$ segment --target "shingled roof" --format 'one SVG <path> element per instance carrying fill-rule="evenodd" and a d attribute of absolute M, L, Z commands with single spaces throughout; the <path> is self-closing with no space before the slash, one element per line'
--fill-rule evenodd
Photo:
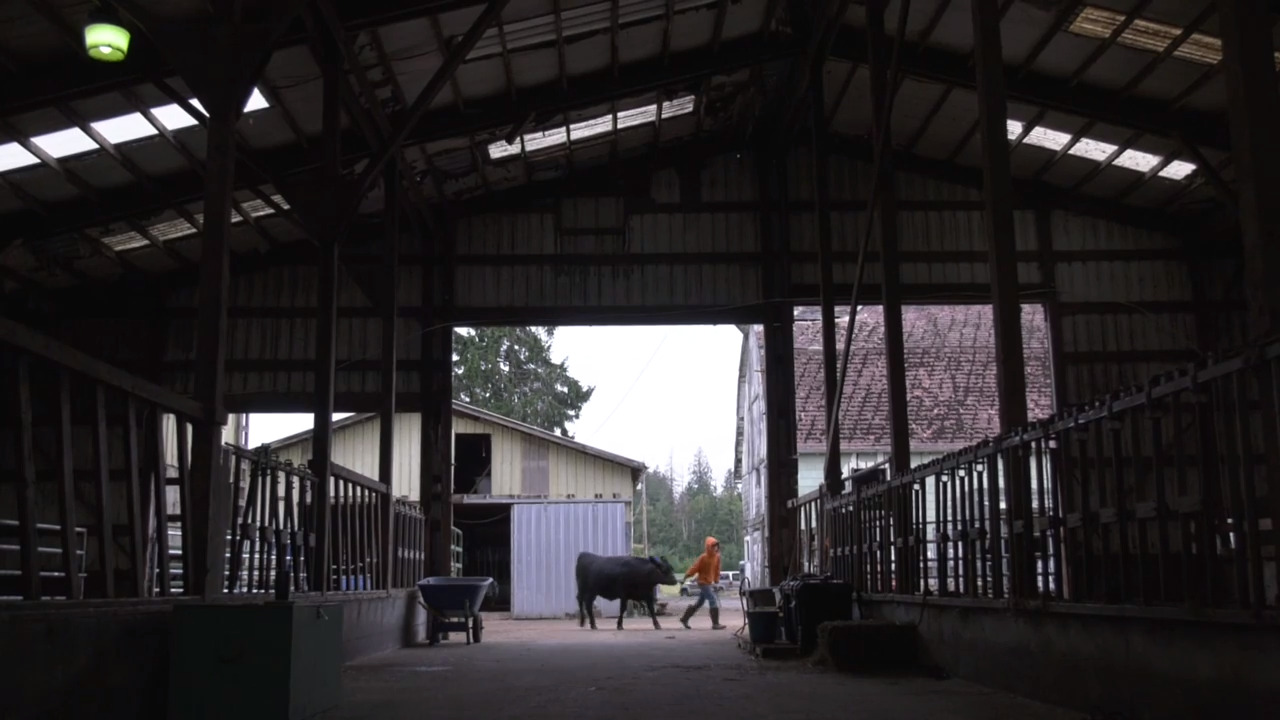
<path fill-rule="evenodd" d="M 989 305 L 909 307 L 903 309 L 909 419 L 912 449 L 918 451 L 942 451 L 958 449 L 998 434 L 996 371 L 992 311 Z M 881 307 L 860 307 L 840 412 L 841 446 L 859 450 L 887 450 L 890 444 L 889 409 Z M 798 314 L 794 328 L 797 430 L 797 446 L 801 453 L 825 448 L 824 387 L 820 325 L 811 313 Z M 1041 309 L 1026 305 L 1022 314 L 1029 418 L 1041 417 L 1052 413 L 1052 384 L 1047 331 Z M 842 343 L 846 318 L 837 319 L 837 343 Z M 756 328 L 758 348 L 763 348 L 762 329 Z"/>

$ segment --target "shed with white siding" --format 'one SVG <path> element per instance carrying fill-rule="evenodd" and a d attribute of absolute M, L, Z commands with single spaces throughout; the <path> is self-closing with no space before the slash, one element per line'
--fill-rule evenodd
<path fill-rule="evenodd" d="M 498 584 L 498 596 L 486 600 L 485 610 L 511 610 L 515 617 L 557 617 L 574 610 L 573 565 L 578 551 L 609 555 L 631 554 L 632 502 L 636 483 L 645 470 L 644 464 L 457 401 L 453 405 L 453 484 L 454 524 L 463 534 L 462 574 L 494 577 Z M 375 414 L 356 414 L 334 422 L 332 461 L 369 477 L 379 477 L 378 443 L 381 419 Z M 414 501 L 420 499 L 421 415 L 414 413 L 397 414 L 393 435 L 393 494 Z M 312 453 L 311 430 L 271 442 L 271 450 L 282 459 L 305 466 Z M 606 616 L 616 616 L 616 602 L 603 607 Z"/>

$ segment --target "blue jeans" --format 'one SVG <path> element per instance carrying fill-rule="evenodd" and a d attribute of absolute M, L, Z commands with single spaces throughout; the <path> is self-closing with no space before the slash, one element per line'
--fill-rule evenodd
<path fill-rule="evenodd" d="M 719 609 L 719 601 L 714 589 L 714 585 L 707 585 L 699 584 L 699 593 L 698 598 L 689 611 L 690 615 L 697 611 L 705 602 L 710 608 Z"/>

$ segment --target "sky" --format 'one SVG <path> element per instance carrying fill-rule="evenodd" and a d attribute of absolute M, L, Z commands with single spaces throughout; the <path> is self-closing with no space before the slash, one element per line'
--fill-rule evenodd
<path fill-rule="evenodd" d="M 556 328 L 551 354 L 556 361 L 566 361 L 571 375 L 596 390 L 570 431 L 578 441 L 665 469 L 670 461 L 681 479 L 698 448 L 703 449 L 718 480 L 732 466 L 736 425 L 737 379 L 742 333 L 733 325 L 713 326 L 596 326 Z M 250 447 L 308 429 L 313 421 L 309 414 L 256 415 L 249 418 Z"/>

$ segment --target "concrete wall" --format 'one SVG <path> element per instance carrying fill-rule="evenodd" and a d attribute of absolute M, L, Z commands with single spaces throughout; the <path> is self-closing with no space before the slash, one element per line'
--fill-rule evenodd
<path fill-rule="evenodd" d="M 873 616 L 917 625 L 923 659 L 937 665 L 954 676 L 1044 702 L 1086 712 L 1111 712 L 1127 720 L 1190 718 L 1272 718 L 1280 704 L 1280 627 L 1036 612 L 1017 612 L 980 608 L 966 608 L 908 603 L 868 603 L 864 606 Z"/>
<path fill-rule="evenodd" d="M 76 610 L 7 610 L 0 614 L 0 647 L 6 660 L 0 679 L 0 696 L 5 720 L 42 720 L 48 718 L 165 718 L 172 606 L 155 602 L 130 606 L 106 605 Z M 346 662 L 398 648 L 425 636 L 425 614 L 409 591 L 398 591 L 392 594 L 368 593 L 347 598 L 344 607 L 343 655 Z"/>

